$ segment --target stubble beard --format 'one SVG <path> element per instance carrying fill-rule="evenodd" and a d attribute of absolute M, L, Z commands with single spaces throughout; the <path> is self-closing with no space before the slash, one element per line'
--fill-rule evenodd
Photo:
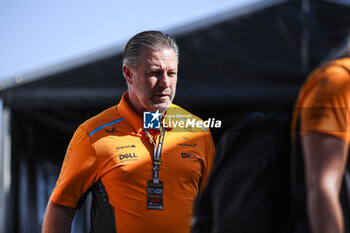
<path fill-rule="evenodd" d="M 169 96 L 169 100 L 166 105 L 167 106 L 160 106 L 165 104 L 163 103 L 153 103 L 152 99 L 151 101 L 152 105 L 155 110 L 155 111 L 159 110 L 159 112 L 164 112 L 168 109 L 172 102 L 175 96 L 175 91 L 173 94 L 172 92 Z"/>

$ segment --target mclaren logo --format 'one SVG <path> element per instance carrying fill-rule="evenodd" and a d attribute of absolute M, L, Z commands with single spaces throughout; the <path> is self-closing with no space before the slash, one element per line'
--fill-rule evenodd
<path fill-rule="evenodd" d="M 115 127 L 113 125 L 113 128 L 109 130 L 107 130 L 109 129 L 105 130 L 105 132 L 110 133 L 112 133 L 117 132 Z"/>
<path fill-rule="evenodd" d="M 122 161 L 123 160 L 134 160 L 138 158 L 135 153 L 126 153 L 122 155 L 119 155 L 119 159 Z"/>

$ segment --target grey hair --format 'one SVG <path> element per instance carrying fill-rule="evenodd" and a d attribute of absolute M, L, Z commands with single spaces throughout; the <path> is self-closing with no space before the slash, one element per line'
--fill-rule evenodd
<path fill-rule="evenodd" d="M 160 50 L 166 48 L 172 48 L 175 52 L 178 60 L 179 55 L 179 51 L 178 46 L 174 38 L 170 35 L 160 31 L 144 31 L 137 34 L 130 39 L 127 43 L 124 50 L 123 57 L 123 66 L 128 66 L 132 68 L 136 68 L 139 63 L 139 59 L 141 51 L 145 48 L 149 48 L 153 50 Z"/>

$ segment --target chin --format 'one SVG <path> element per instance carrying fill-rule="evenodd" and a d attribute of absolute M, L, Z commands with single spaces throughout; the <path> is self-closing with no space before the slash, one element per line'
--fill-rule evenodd
<path fill-rule="evenodd" d="M 171 103 L 171 101 L 169 101 L 166 103 L 153 104 L 153 106 L 155 110 L 159 110 L 161 112 L 165 111 L 166 110 L 167 110 Z"/>

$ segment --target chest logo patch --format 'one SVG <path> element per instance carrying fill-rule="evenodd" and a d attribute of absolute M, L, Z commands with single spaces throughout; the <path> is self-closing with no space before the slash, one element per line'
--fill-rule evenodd
<path fill-rule="evenodd" d="M 125 149 L 132 148 L 136 148 L 136 146 L 134 145 L 125 145 L 123 146 L 118 146 L 117 145 L 116 150 Z"/>
<path fill-rule="evenodd" d="M 185 159 L 198 159 L 198 156 L 196 154 L 183 152 L 182 154 L 181 152 L 181 157 Z"/>
<path fill-rule="evenodd" d="M 198 144 L 194 144 L 182 143 L 178 143 L 177 145 L 181 146 L 185 146 L 196 147 L 197 145 Z"/>

